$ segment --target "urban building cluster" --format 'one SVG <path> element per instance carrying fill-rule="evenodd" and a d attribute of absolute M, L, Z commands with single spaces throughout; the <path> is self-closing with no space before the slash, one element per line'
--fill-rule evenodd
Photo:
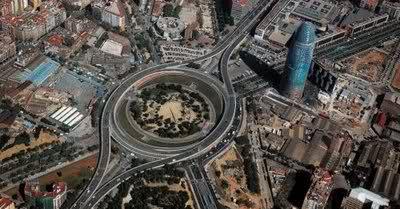
<path fill-rule="evenodd" d="M 119 0 L 109 0 L 105 1 L 101 0 L 98 0 L 93 3 L 93 12 L 94 16 L 100 19 L 105 23 L 111 26 L 112 27 L 116 27 L 120 29 L 118 30 L 124 31 L 126 26 L 126 19 L 125 10 L 121 1 Z"/>
<path fill-rule="evenodd" d="M 197 0 L 192 2 L 186 1 L 174 1 L 170 2 L 161 0 L 157 0 L 149 2 L 149 6 L 152 19 L 151 33 L 154 35 L 155 41 L 159 42 L 159 50 L 161 53 L 161 58 L 167 62 L 171 60 L 175 57 L 180 60 L 187 60 L 192 58 L 201 56 L 203 50 L 210 47 L 217 40 L 216 33 L 218 27 L 214 18 L 215 12 L 213 3 L 201 0 Z M 170 46 L 176 45 L 180 50 L 167 52 L 165 45 Z M 168 41 L 168 45 L 164 43 Z"/>
<path fill-rule="evenodd" d="M 397 208 L 399 199 L 398 165 L 399 161 L 398 149 L 399 127 L 398 120 L 399 104 L 398 85 L 399 64 L 398 14 L 398 1 L 350 1 L 296 0 L 287 2 L 286 6 L 273 19 L 266 18 L 256 27 L 254 37 L 242 50 L 240 56 L 263 80 L 268 80 L 277 91 L 269 89 L 252 98 L 248 108 L 255 113 L 247 117 L 250 141 L 258 141 L 265 156 L 270 160 L 267 164 L 275 204 L 282 207 L 311 208 L 389 208 Z M 301 167 L 309 171 L 303 183 L 299 183 L 296 176 L 302 175 Z M 343 192 L 338 204 L 333 202 L 340 188 Z M 296 190 L 298 183 L 308 190 L 304 191 Z M 291 184 L 291 172 L 294 176 L 295 183 Z M 259 79 L 253 78 L 247 80 L 256 83 Z M 278 74 L 276 81 L 271 71 Z M 297 198 L 305 201 L 296 202 Z M 277 167 L 276 162 L 282 164 Z M 290 193 L 295 191 L 297 195 Z"/>
<path fill-rule="evenodd" d="M 56 1 L 47 1 L 42 3 L 39 11 L 35 10 L 27 11 L 23 11 L 27 8 L 20 4 L 19 7 L 22 12 L 16 13 L 20 15 L 9 14 L 7 15 L 2 15 L 0 19 L 1 26 L 3 30 L 7 30 L 9 34 L 11 34 L 16 37 L 17 40 L 22 41 L 35 41 L 46 34 L 50 32 L 50 31 L 64 22 L 66 18 L 66 10 L 62 6 L 60 2 Z M 26 2 L 24 1 L 18 1 L 21 2 Z"/>
<path fill-rule="evenodd" d="M 29 182 L 25 184 L 24 193 L 30 205 L 41 208 L 48 209 L 46 208 L 53 209 L 59 209 L 66 199 L 67 197 L 67 185 L 63 182 L 56 182 L 46 186 L 47 187 L 45 191 L 41 188 L 38 182 Z"/>
<path fill-rule="evenodd" d="M 120 1 L 112 1 L 104 3 L 104 1 L 18 0 L 1 0 L 0 5 L 0 127 L 0 188 L 1 192 L 0 205 L 1 209 L 31 208 L 59 209 L 67 199 L 67 193 L 79 192 L 74 184 L 71 188 L 67 188 L 67 182 L 62 182 L 58 179 L 46 187 L 41 180 L 27 183 L 27 179 L 34 179 L 47 174 L 54 168 L 61 168 L 75 161 L 79 161 L 95 154 L 97 145 L 93 133 L 97 123 L 94 118 L 97 106 L 102 97 L 115 80 L 123 78 L 129 67 L 121 68 L 135 62 L 131 42 L 123 33 L 125 29 L 125 8 Z M 21 185 L 25 181 L 25 192 L 20 191 L 14 195 L 4 195 Z M 85 7 L 94 8 L 85 14 Z M 86 56 L 89 51 L 91 56 Z"/>
<path fill-rule="evenodd" d="M 400 209 L 400 0 L 231 0 L 225 1 L 189 0 L 0 0 L 0 209 L 31 208 L 58 209 L 83 207 L 112 208 L 166 208 L 187 209 L 192 207 L 214 209 L 220 204 L 233 209 L 262 209 L 283 208 L 320 209 L 327 208 L 350 209 Z M 135 128 L 141 123 L 138 133 L 124 128 Z M 157 129 L 158 137 L 153 133 L 142 134 Z M 141 167 L 128 169 L 149 161 Z M 122 186 L 109 188 L 110 184 Z"/>
<path fill-rule="evenodd" d="M 63 182 L 57 182 L 47 185 L 45 189 L 41 187 L 38 182 L 31 182 L 27 183 L 23 189 L 23 195 L 26 201 L 26 208 L 33 207 L 47 209 L 59 209 L 66 199 L 67 197 L 67 185 Z M 0 209 L 17 209 L 16 204 L 13 199 L 8 197 L 4 197 L 0 196 Z"/>

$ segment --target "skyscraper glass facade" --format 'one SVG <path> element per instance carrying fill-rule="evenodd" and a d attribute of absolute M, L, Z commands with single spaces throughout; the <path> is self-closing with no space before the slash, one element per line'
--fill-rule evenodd
<path fill-rule="evenodd" d="M 299 27 L 295 33 L 294 40 L 293 44 L 290 46 L 286 63 L 285 72 L 282 78 L 281 87 L 281 91 L 283 95 L 289 98 L 294 99 L 298 99 L 302 97 L 305 83 L 308 75 L 309 70 L 311 65 L 316 38 L 315 31 L 315 27 L 312 23 L 308 22 L 304 22 Z"/>

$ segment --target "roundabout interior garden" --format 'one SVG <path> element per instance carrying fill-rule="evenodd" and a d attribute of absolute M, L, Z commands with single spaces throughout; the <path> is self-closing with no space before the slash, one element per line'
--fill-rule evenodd
<path fill-rule="evenodd" d="M 133 118 L 140 127 L 144 130 L 163 138 L 183 138 L 194 134 L 201 131 L 204 126 L 210 121 L 210 105 L 203 95 L 191 88 L 177 84 L 170 83 L 172 84 L 160 83 L 162 84 L 151 85 L 137 91 L 134 100 L 130 103 L 129 110 Z"/>

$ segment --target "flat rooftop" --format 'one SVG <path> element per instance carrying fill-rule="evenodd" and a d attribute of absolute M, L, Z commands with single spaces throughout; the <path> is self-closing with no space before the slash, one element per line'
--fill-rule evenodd
<path fill-rule="evenodd" d="M 345 26 L 353 24 L 360 22 L 361 22 L 375 16 L 375 14 L 374 13 L 369 11 L 365 9 L 359 8 L 358 8 L 354 10 L 342 21 L 341 26 Z"/>
<path fill-rule="evenodd" d="M 323 24 L 328 23 L 330 20 L 333 10 L 334 12 L 335 5 L 329 2 L 321 0 L 301 0 L 298 5 L 295 9 L 293 13 L 293 14 L 310 20 L 311 21 L 317 22 Z"/>

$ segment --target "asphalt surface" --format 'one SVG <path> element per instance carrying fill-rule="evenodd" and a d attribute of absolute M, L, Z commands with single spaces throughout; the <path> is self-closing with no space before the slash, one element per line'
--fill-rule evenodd
<path fill-rule="evenodd" d="M 106 102 L 103 107 L 103 112 L 101 116 L 100 135 L 101 138 L 100 149 L 96 170 L 85 190 L 80 194 L 77 200 L 71 208 L 75 209 L 80 208 L 90 208 L 97 203 L 106 195 L 120 184 L 124 180 L 129 178 L 137 173 L 148 169 L 160 167 L 168 163 L 173 163 L 195 157 L 202 154 L 205 150 L 204 144 L 209 144 L 207 140 L 203 140 L 198 146 L 174 157 L 171 157 L 156 161 L 150 162 L 128 170 L 106 182 L 102 182 L 107 169 L 111 153 L 110 123 L 109 125 L 112 107 L 119 98 L 115 97 L 118 92 L 128 88 L 129 84 L 128 80 L 136 75 L 133 75 L 128 78 L 110 94 Z M 169 68 L 186 65 L 192 62 L 196 62 L 208 59 L 218 55 L 226 49 L 234 44 L 238 44 L 244 39 L 246 35 L 260 20 L 266 9 L 270 9 L 271 1 L 260 1 L 254 8 L 254 10 L 246 14 L 242 20 L 238 24 L 236 29 L 225 37 L 222 41 L 217 44 L 213 51 L 206 55 L 192 60 L 177 62 L 163 64 L 148 68 L 147 71 Z M 235 93 L 227 71 L 227 66 L 220 69 L 222 78 L 225 84 L 229 97 L 225 111 L 221 121 L 214 130 L 210 134 L 208 139 L 218 141 L 226 132 L 229 128 L 234 118 L 236 107 Z M 232 47 L 230 52 L 221 59 L 229 60 L 229 56 L 236 46 Z M 278 6 L 287 1 L 278 1 Z"/>
<path fill-rule="evenodd" d="M 210 134 L 199 142 L 188 143 L 187 145 L 167 146 L 158 146 L 143 142 L 141 140 L 135 139 L 135 133 L 131 130 L 126 130 L 128 126 L 121 124 L 127 121 L 120 121 L 122 117 L 116 113 L 125 114 L 125 105 L 120 105 L 121 103 L 126 104 L 126 96 L 124 96 L 130 89 L 133 83 L 142 79 L 149 75 L 160 73 L 159 76 L 167 76 L 178 72 L 188 74 L 205 82 L 209 88 L 214 88 L 214 91 L 220 93 L 224 101 L 228 100 L 229 96 L 227 92 L 223 87 L 221 82 L 208 75 L 203 74 L 198 71 L 187 69 L 183 70 L 151 69 L 139 72 L 126 81 L 114 96 L 120 98 L 115 103 L 112 111 L 114 111 L 113 117 L 110 118 L 111 122 L 112 137 L 125 148 L 136 154 L 147 158 L 158 159 L 174 156 L 186 151 L 189 149 L 199 145 L 202 141 L 206 141 L 212 143 L 213 139 L 209 137 Z M 221 130 L 222 126 L 218 128 L 218 124 L 216 129 Z M 202 146 L 206 146 L 204 142 Z M 225 113 L 225 119 L 227 116 Z M 120 126 L 126 126 L 124 128 Z"/>
<path fill-rule="evenodd" d="M 210 188 L 207 183 L 207 179 L 203 174 L 201 171 L 201 166 L 196 165 L 192 165 L 185 168 L 186 172 L 187 173 L 190 180 L 190 182 L 194 191 L 193 192 L 196 197 L 199 207 L 203 209 L 217 209 L 217 204 L 213 195 L 212 188 L 210 190 Z"/>

